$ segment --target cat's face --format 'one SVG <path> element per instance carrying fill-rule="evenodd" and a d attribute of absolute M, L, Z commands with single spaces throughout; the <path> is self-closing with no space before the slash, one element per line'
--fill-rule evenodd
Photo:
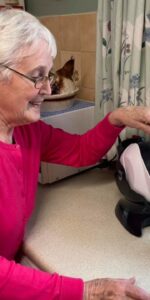
<path fill-rule="evenodd" d="M 52 94 L 61 94 L 66 86 L 66 79 L 68 83 L 68 79 L 69 80 L 71 86 L 71 82 L 73 82 L 74 66 L 74 59 L 72 56 L 64 65 L 64 66 L 56 71 L 56 75 L 55 80 L 51 88 L 52 88 Z"/>

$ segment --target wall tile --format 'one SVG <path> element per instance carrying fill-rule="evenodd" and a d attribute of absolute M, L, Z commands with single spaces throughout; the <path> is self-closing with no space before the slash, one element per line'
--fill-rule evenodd
<path fill-rule="evenodd" d="M 57 55 L 54 61 L 54 68 L 53 66 L 54 70 L 55 70 L 59 69 L 61 64 L 61 57 L 60 53 L 62 52 L 58 51 L 57 54 Z"/>
<path fill-rule="evenodd" d="M 96 12 L 91 12 L 93 13 L 88 13 L 71 15 L 49 16 L 41 17 L 40 19 L 45 26 L 53 33 L 56 39 L 58 47 L 58 53 L 56 58 L 54 62 L 54 69 L 56 70 L 62 67 L 66 61 L 70 59 L 72 55 L 75 59 L 75 69 L 79 71 L 80 85 L 80 90 L 78 95 L 81 99 L 90 100 L 94 101 L 95 97 L 95 76 L 96 54 Z"/>
<path fill-rule="evenodd" d="M 95 13 L 89 13 L 87 14 L 81 14 L 79 15 L 80 21 L 80 37 L 81 51 L 95 51 L 96 47 L 96 20 L 97 14 Z"/>
<path fill-rule="evenodd" d="M 80 51 L 80 37 L 79 30 L 80 32 L 79 23 L 79 15 L 68 15 L 64 16 L 60 16 L 60 24 L 61 32 L 60 30 L 61 42 L 61 50 L 76 51 Z"/>
<path fill-rule="evenodd" d="M 95 52 L 82 52 L 81 55 L 81 60 L 82 78 L 82 87 L 87 88 L 94 88 L 95 90 L 95 73 L 96 57 Z"/>
<path fill-rule="evenodd" d="M 95 102 L 95 89 L 84 88 L 82 87 L 79 91 L 77 95 L 79 99 L 87 100 Z"/>
<path fill-rule="evenodd" d="M 58 16 L 44 16 L 46 17 L 41 17 L 39 18 L 43 25 L 44 25 L 51 31 L 54 36 L 55 37 L 58 50 L 60 49 L 60 42 L 61 38 L 60 33 L 60 17 Z"/>

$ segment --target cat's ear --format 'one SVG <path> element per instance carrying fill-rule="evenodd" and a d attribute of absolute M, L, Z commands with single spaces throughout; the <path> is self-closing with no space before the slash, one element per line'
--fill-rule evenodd
<path fill-rule="evenodd" d="M 63 65 L 64 66 L 56 71 L 57 74 L 67 78 L 72 79 L 73 73 L 74 75 L 74 71 L 75 59 L 72 57 Z"/>

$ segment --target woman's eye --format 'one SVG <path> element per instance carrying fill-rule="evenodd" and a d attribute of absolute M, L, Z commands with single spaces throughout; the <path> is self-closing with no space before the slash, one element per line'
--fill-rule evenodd
<path fill-rule="evenodd" d="M 36 72 L 30 74 L 30 76 L 34 79 L 36 79 L 44 77 L 44 74 L 40 72 L 38 72 L 34 73 Z"/>
<path fill-rule="evenodd" d="M 38 74 L 40 73 L 35 74 L 35 73 L 30 75 L 34 78 L 38 78 L 43 76 L 43 74 Z"/>
<path fill-rule="evenodd" d="M 33 79 L 37 79 L 37 80 L 43 77 L 41 76 L 32 76 Z"/>

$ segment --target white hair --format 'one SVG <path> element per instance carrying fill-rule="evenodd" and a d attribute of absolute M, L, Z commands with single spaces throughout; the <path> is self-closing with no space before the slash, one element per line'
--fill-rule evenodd
<path fill-rule="evenodd" d="M 56 43 L 54 38 L 52 34 L 37 18 L 30 14 L 22 10 L 16 9 L 5 9 L 0 11 L 0 65 L 14 66 L 19 64 L 26 55 L 26 50 L 29 46 L 33 51 L 37 51 L 39 41 L 44 40 L 46 41 L 52 57 L 55 58 L 57 52 L 56 47 Z M 2 69 L 1 76 L 3 72 L 8 72 L 10 70 Z"/>

